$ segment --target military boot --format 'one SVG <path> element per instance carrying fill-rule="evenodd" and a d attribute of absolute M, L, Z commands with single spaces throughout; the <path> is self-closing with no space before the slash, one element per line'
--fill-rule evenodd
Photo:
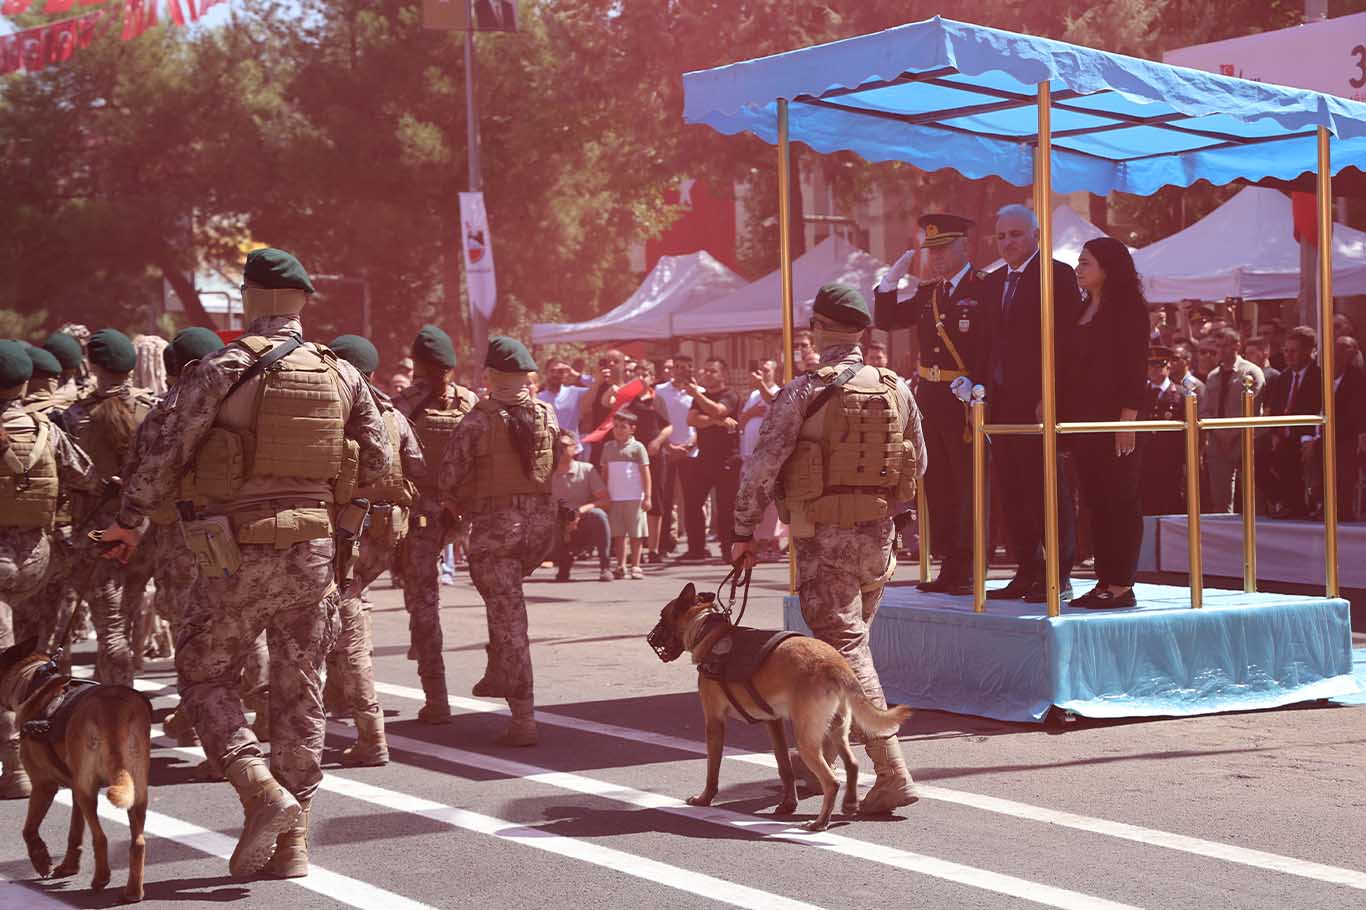
<path fill-rule="evenodd" d="M 0 764 L 3 764 L 3 771 L 0 775 L 0 799 L 19 799 L 29 797 L 31 792 L 30 780 L 19 759 L 19 744 L 17 739 L 0 745 Z"/>
<path fill-rule="evenodd" d="M 310 801 L 299 801 L 301 810 L 295 822 L 278 835 L 275 844 L 275 851 L 264 868 L 265 875 L 283 879 L 303 877 L 309 875 L 308 832 Z"/>
<path fill-rule="evenodd" d="M 346 767 L 369 766 L 382 766 L 388 763 L 389 758 L 382 711 L 355 715 L 357 734 L 357 741 L 342 752 L 341 763 Z"/>
<path fill-rule="evenodd" d="M 265 760 L 258 756 L 243 756 L 232 761 L 226 769 L 227 777 L 237 791 L 244 810 L 244 827 L 230 860 L 230 873 L 238 878 L 249 877 L 261 872 L 274 853 L 278 836 L 294 825 L 301 812 L 300 803 L 273 777 Z"/>
<path fill-rule="evenodd" d="M 510 722 L 495 739 L 497 745 L 507 747 L 525 747 L 536 746 L 538 739 L 532 699 L 509 699 L 512 717 Z"/>
<path fill-rule="evenodd" d="M 166 735 L 175 737 L 178 747 L 192 747 L 200 745 L 200 740 L 186 711 L 183 708 L 168 715 L 163 723 L 163 729 Z"/>
<path fill-rule="evenodd" d="M 472 688 L 472 694 L 478 697 L 505 697 L 506 693 L 495 669 L 496 662 L 491 644 L 486 644 L 486 669 L 483 676 Z"/>
<path fill-rule="evenodd" d="M 424 723 L 436 725 L 449 724 L 453 717 L 448 703 L 446 682 L 444 676 L 441 677 L 423 677 L 421 681 L 425 696 L 425 703 L 418 713 L 418 720 Z"/>
<path fill-rule="evenodd" d="M 919 800 L 918 790 L 906 766 L 899 740 L 893 736 L 867 740 L 866 749 L 874 765 L 876 776 L 875 784 L 861 802 L 858 815 L 868 816 L 886 814 L 896 808 L 910 805 Z"/>

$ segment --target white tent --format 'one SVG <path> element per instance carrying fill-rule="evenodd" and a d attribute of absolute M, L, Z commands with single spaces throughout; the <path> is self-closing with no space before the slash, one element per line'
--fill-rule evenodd
<path fill-rule="evenodd" d="M 674 320 L 674 334 L 680 336 L 706 336 L 756 331 L 780 331 L 782 324 L 781 274 L 775 270 L 763 278 L 709 304 L 679 315 Z M 885 264 L 838 236 L 831 236 L 795 260 L 792 265 L 795 308 L 794 324 L 800 328 L 808 322 L 816 293 L 823 284 L 838 282 L 851 285 L 870 295 Z"/>
<path fill-rule="evenodd" d="M 672 337 L 671 322 L 677 314 L 691 310 L 724 296 L 745 284 L 744 279 L 703 250 L 687 255 L 662 257 L 633 294 L 623 303 L 595 319 L 578 323 L 537 323 L 532 326 L 532 344 L 613 342 L 637 340 L 660 340 Z"/>
<path fill-rule="evenodd" d="M 1133 257 L 1151 303 L 1175 302 L 1186 299 L 1217 300 L 1232 296 L 1252 300 L 1292 299 L 1298 296 L 1300 277 L 1300 249 L 1293 236 L 1292 204 L 1288 197 L 1275 189 L 1248 186 L 1201 220 L 1182 231 L 1139 250 Z M 1334 230 L 1333 294 L 1342 296 L 1366 294 L 1366 234 L 1338 223 Z"/>
<path fill-rule="evenodd" d="M 1070 206 L 1063 204 L 1054 209 L 1052 221 L 1054 258 L 1071 266 L 1076 267 L 1083 246 L 1089 241 L 1096 238 L 1106 236 L 1105 232 L 1093 224 Z M 1005 265 L 1004 260 L 998 260 L 985 268 L 986 271 L 993 271 Z"/>

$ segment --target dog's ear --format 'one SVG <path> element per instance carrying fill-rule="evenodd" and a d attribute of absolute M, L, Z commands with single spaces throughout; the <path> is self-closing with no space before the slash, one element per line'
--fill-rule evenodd
<path fill-rule="evenodd" d="M 696 600 L 696 593 L 694 584 L 690 582 L 685 585 L 677 599 L 678 602 L 690 605 Z"/>

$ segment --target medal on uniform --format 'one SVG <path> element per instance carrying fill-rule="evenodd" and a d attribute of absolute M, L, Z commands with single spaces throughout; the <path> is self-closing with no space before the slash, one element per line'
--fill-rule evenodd
<path fill-rule="evenodd" d="M 959 319 L 958 326 L 960 332 L 965 333 L 970 330 L 970 319 L 965 317 Z"/>

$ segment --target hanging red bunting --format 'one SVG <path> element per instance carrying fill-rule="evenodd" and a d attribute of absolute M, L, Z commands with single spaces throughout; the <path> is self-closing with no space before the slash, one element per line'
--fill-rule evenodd
<path fill-rule="evenodd" d="M 27 11 L 32 4 L 32 0 L 4 0 L 3 5 L 0 10 L 6 16 L 11 16 L 21 14 Z"/>
<path fill-rule="evenodd" d="M 0 74 L 12 73 L 21 69 L 36 72 L 51 64 L 68 60 L 77 50 L 89 46 L 105 25 L 106 11 L 99 10 L 65 20 L 22 31 L 0 36 Z"/>

